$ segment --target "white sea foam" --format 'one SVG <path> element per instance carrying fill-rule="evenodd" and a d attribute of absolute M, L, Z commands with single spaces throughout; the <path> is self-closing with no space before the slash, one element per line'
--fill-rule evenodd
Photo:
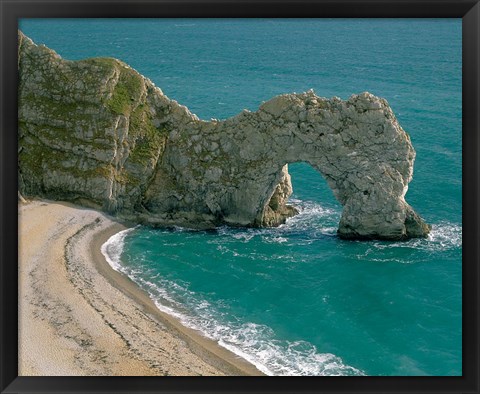
<path fill-rule="evenodd" d="M 313 243 L 319 238 L 336 236 L 338 222 L 340 218 L 340 209 L 336 207 L 326 207 L 314 202 L 294 199 L 289 201 L 299 210 L 299 214 L 291 218 L 287 219 L 286 223 L 274 228 L 259 228 L 237 229 L 226 226 L 217 227 L 216 232 L 220 237 L 207 239 L 207 243 L 220 245 L 217 249 L 222 253 L 232 252 L 230 249 L 225 247 L 227 239 L 237 242 L 248 243 L 254 241 L 260 241 L 268 243 L 304 245 Z M 184 231 L 186 229 L 176 228 L 175 231 Z"/>
<path fill-rule="evenodd" d="M 336 207 L 326 207 L 314 202 L 295 199 L 289 201 L 299 210 L 299 214 L 291 218 L 287 219 L 286 223 L 274 228 L 252 228 L 241 230 L 223 226 L 216 229 L 219 238 L 210 239 L 206 242 L 220 245 L 219 249 L 222 253 L 226 253 L 229 249 L 225 247 L 225 238 L 238 242 L 248 243 L 252 241 L 260 241 L 268 243 L 304 245 L 310 244 L 319 238 L 336 236 L 337 226 L 340 216 L 340 209 Z"/>
<path fill-rule="evenodd" d="M 432 230 L 429 235 L 428 240 L 444 249 L 448 249 L 460 247 L 462 246 L 462 226 L 458 224 L 454 224 L 446 222 L 443 222 L 436 225 L 435 224 L 432 226 Z"/>
<path fill-rule="evenodd" d="M 121 231 L 115 234 L 108 239 L 101 247 L 101 251 L 104 256 L 106 260 L 113 269 L 117 271 L 122 271 L 122 267 L 120 258 L 123 251 L 125 238 L 128 234 L 137 227 Z"/>
<path fill-rule="evenodd" d="M 293 217 L 288 219 L 286 223 L 283 227 L 285 231 L 297 230 L 301 230 L 309 232 L 313 232 L 319 235 L 335 235 L 336 233 L 337 226 L 341 213 L 341 208 L 337 207 L 327 207 L 311 201 L 304 201 L 296 199 L 291 199 L 290 202 L 293 205 L 299 210 L 299 214 Z"/>
<path fill-rule="evenodd" d="M 241 232 L 237 233 L 233 233 L 232 236 L 232 237 L 238 240 L 242 240 L 247 242 L 254 237 L 255 234 L 253 232 L 247 233 L 249 232 Z"/>
<path fill-rule="evenodd" d="M 384 263 L 414 264 L 418 263 L 432 261 L 432 256 L 438 253 L 442 253 L 457 250 L 462 247 L 462 225 L 446 222 L 442 222 L 437 224 L 433 224 L 431 232 L 427 238 L 418 238 L 403 242 L 391 242 L 373 241 L 365 243 L 366 248 L 364 252 L 356 255 L 359 260 Z M 422 254 L 416 253 L 411 261 L 408 257 L 399 257 L 398 252 L 399 249 L 407 250 L 409 249 L 426 252 Z"/>
<path fill-rule="evenodd" d="M 310 243 L 322 236 L 336 236 L 337 228 L 341 213 L 341 208 L 326 207 L 314 202 L 295 199 L 291 199 L 290 203 L 294 205 L 301 213 L 287 220 L 287 223 L 279 228 L 283 234 L 287 234 L 293 231 L 305 231 L 311 238 Z M 410 248 L 431 251 L 443 251 L 455 249 L 462 246 L 462 228 L 461 224 L 446 222 L 433 223 L 431 232 L 427 238 L 412 239 L 406 242 L 379 242 L 373 241 L 375 249 L 394 248 Z M 288 235 L 281 235 L 284 236 L 288 238 Z"/>
<path fill-rule="evenodd" d="M 299 214 L 287 220 L 287 223 L 279 229 L 287 239 L 289 233 L 296 231 L 303 231 L 309 235 L 310 240 L 305 240 L 306 243 L 313 242 L 320 237 L 329 236 L 336 236 L 337 228 L 341 213 L 340 208 L 326 207 L 314 202 L 293 199 L 289 201 L 301 212 Z M 427 238 L 420 238 L 414 239 L 404 242 L 386 242 L 372 241 L 374 249 L 410 248 L 420 250 L 433 251 L 445 251 L 462 247 L 462 224 L 446 222 L 432 223 L 432 230 Z M 276 232 L 274 236 L 279 236 Z"/>
<path fill-rule="evenodd" d="M 422 238 L 412 239 L 406 242 L 390 242 L 384 243 L 380 242 L 376 242 L 372 245 L 377 249 L 384 249 L 407 248 L 432 252 L 441 252 L 461 248 L 462 244 L 462 226 L 458 224 L 446 222 L 441 222 L 437 224 L 432 224 L 432 229 L 427 238 Z"/>
<path fill-rule="evenodd" d="M 249 322 L 243 323 L 223 312 L 225 306 L 221 302 L 217 305 L 213 305 L 197 294 L 167 279 L 157 278 L 157 284 L 145 279 L 149 273 L 134 274 L 127 269 L 126 274 L 148 292 L 158 309 L 177 318 L 184 325 L 201 332 L 207 337 L 218 342 L 219 345 L 231 351 L 256 366 L 259 370 L 268 375 L 284 376 L 301 375 L 331 376 L 342 375 L 363 375 L 362 371 L 344 364 L 340 358 L 332 354 L 326 353 L 319 353 L 317 348 L 308 342 L 279 340 L 272 329 L 264 325 Z"/>
<path fill-rule="evenodd" d="M 230 314 L 228 305 L 205 300 L 202 295 L 188 289 L 188 284 L 177 283 L 158 276 L 152 279 L 154 273 L 135 271 L 129 268 L 120 269 L 148 292 L 160 310 L 177 318 L 186 326 L 200 331 L 207 337 L 216 341 L 222 346 L 255 365 L 259 370 L 268 375 L 285 376 L 295 375 L 312 376 L 364 375 L 363 371 L 345 364 L 339 356 L 323 352 L 312 344 L 304 341 L 291 341 L 279 339 L 274 331 L 265 325 L 241 321 Z M 216 245 L 219 252 L 237 255 L 234 245 L 239 242 L 246 243 L 259 241 L 287 245 L 301 245 L 307 242 L 314 242 L 320 238 L 335 236 L 340 213 L 340 209 L 324 207 L 316 203 L 295 200 L 291 201 L 301 212 L 283 225 L 273 229 L 248 229 L 242 230 L 225 227 L 217 229 L 218 236 L 207 241 Z M 388 242 L 372 241 L 364 244 L 368 246 L 360 258 L 375 261 L 403 263 L 409 263 L 395 255 L 394 248 L 409 248 L 429 251 L 443 251 L 457 248 L 462 246 L 462 225 L 445 222 L 434 224 L 430 236 L 426 239 L 416 239 L 405 242 Z M 125 237 L 130 229 L 112 236 L 102 247 L 102 251 L 113 268 L 119 270 Z M 288 255 L 280 254 L 282 259 L 288 259 Z M 179 228 L 175 230 L 183 233 L 186 229 Z M 254 257 L 261 259 L 261 255 Z"/>
<path fill-rule="evenodd" d="M 314 345 L 301 341 L 293 342 L 277 339 L 272 329 L 264 325 L 252 323 L 242 323 L 222 312 L 225 307 L 220 301 L 217 305 L 213 305 L 199 295 L 191 291 L 187 287 L 153 274 L 121 265 L 121 256 L 125 242 L 125 237 L 134 229 L 128 229 L 113 235 L 101 248 L 102 252 L 109 263 L 115 270 L 123 272 L 148 292 L 158 309 L 177 318 L 186 326 L 202 332 L 205 336 L 218 342 L 222 346 L 255 365 L 259 370 L 268 375 L 321 375 L 325 376 L 344 375 L 363 375 L 362 371 L 344 364 L 340 358 L 328 353 L 319 353 Z M 239 239 L 245 238 L 240 235 Z"/>
<path fill-rule="evenodd" d="M 278 243 L 283 243 L 288 242 L 288 239 L 284 237 L 274 237 L 270 238 L 267 242 Z"/>

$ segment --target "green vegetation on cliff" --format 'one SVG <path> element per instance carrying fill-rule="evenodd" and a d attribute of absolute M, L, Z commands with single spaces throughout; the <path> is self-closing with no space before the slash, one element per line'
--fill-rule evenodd
<path fill-rule="evenodd" d="M 36 45 L 19 32 L 19 173 L 21 193 L 95 204 L 110 212 L 141 222 L 162 225 L 182 225 L 206 228 L 224 224 L 243 226 L 276 226 L 296 212 L 286 204 L 292 190 L 286 163 L 306 161 L 323 174 L 344 209 L 339 225 L 339 234 L 346 238 L 404 239 L 427 235 L 430 229 L 405 201 L 404 194 L 412 175 L 415 152 L 405 131 L 401 128 L 386 101 L 367 92 L 343 100 L 318 97 L 313 91 L 278 96 L 262 104 L 257 112 L 245 112 L 224 121 L 201 121 L 185 107 L 170 99 L 150 81 L 119 60 L 108 58 L 89 59 L 76 62 L 66 61 L 48 48 Z"/>

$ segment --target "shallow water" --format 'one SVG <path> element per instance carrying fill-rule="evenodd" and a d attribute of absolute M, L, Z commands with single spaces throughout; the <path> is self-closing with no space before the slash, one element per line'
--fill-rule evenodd
<path fill-rule="evenodd" d="M 227 118 L 246 108 L 254 111 L 262 101 L 281 93 L 314 89 L 319 96 L 348 98 L 352 94 L 367 90 L 388 100 L 404 129 L 409 133 L 417 153 L 413 178 L 406 199 L 433 228 L 430 238 L 399 243 L 342 241 L 335 236 L 341 209 L 321 175 L 303 162 L 290 165 L 294 192 L 291 201 L 302 213 L 276 229 L 231 229 L 223 227 L 211 232 L 138 228 L 115 235 L 104 248 L 113 266 L 129 275 L 151 294 L 159 308 L 172 314 L 254 363 L 263 372 L 273 375 L 461 375 L 461 261 L 462 257 L 461 196 L 461 20 L 253 20 L 22 20 L 19 27 L 37 43 L 44 43 L 66 58 L 75 59 L 96 56 L 113 56 L 124 60 L 149 78 L 170 97 L 185 105 L 202 118 Z"/>

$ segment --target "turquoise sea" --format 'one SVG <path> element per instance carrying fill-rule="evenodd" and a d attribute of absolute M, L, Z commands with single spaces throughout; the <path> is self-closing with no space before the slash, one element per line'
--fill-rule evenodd
<path fill-rule="evenodd" d="M 170 97 L 187 106 L 202 119 L 231 117 L 245 108 L 255 110 L 261 102 L 281 93 L 306 91 L 312 87 L 319 96 L 348 98 L 351 94 L 367 91 L 387 99 L 403 127 L 410 135 L 417 154 L 413 177 L 406 199 L 433 228 L 430 238 L 399 242 L 356 242 L 339 240 L 335 233 L 341 210 L 322 176 L 305 163 L 290 163 L 294 193 L 290 201 L 302 212 L 277 229 L 234 229 L 223 227 L 207 233 L 185 229 L 157 230 L 140 226 L 116 235 L 103 247 L 112 265 L 132 278 L 150 294 L 160 309 L 171 314 L 250 361 L 268 375 L 461 375 L 462 240 L 461 19 L 347 19 L 229 19 L 157 19 L 133 20 L 32 19 L 20 21 L 20 29 L 38 44 L 45 44 L 69 60 L 98 56 L 118 57 L 149 78 Z"/>

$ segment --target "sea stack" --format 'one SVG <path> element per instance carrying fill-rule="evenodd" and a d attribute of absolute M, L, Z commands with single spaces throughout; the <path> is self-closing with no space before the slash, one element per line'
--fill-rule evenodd
<path fill-rule="evenodd" d="M 412 176 L 415 153 L 408 134 L 401 127 L 386 100 L 365 92 L 346 99 L 318 97 L 313 91 L 277 96 L 262 104 L 256 112 L 244 111 L 230 119 L 204 121 L 167 96 L 149 80 L 121 61 L 111 58 L 98 58 L 69 62 L 44 46 L 38 46 L 19 31 L 18 53 L 19 81 L 18 131 L 19 145 L 19 192 L 25 196 L 38 196 L 74 202 L 81 205 L 102 209 L 121 218 L 156 226 L 184 226 L 194 228 L 213 228 L 220 225 L 243 226 L 277 226 L 298 212 L 286 203 L 292 191 L 288 163 L 307 162 L 322 174 L 343 208 L 337 235 L 346 239 L 376 239 L 399 240 L 426 236 L 431 229 L 404 200 Z"/>

